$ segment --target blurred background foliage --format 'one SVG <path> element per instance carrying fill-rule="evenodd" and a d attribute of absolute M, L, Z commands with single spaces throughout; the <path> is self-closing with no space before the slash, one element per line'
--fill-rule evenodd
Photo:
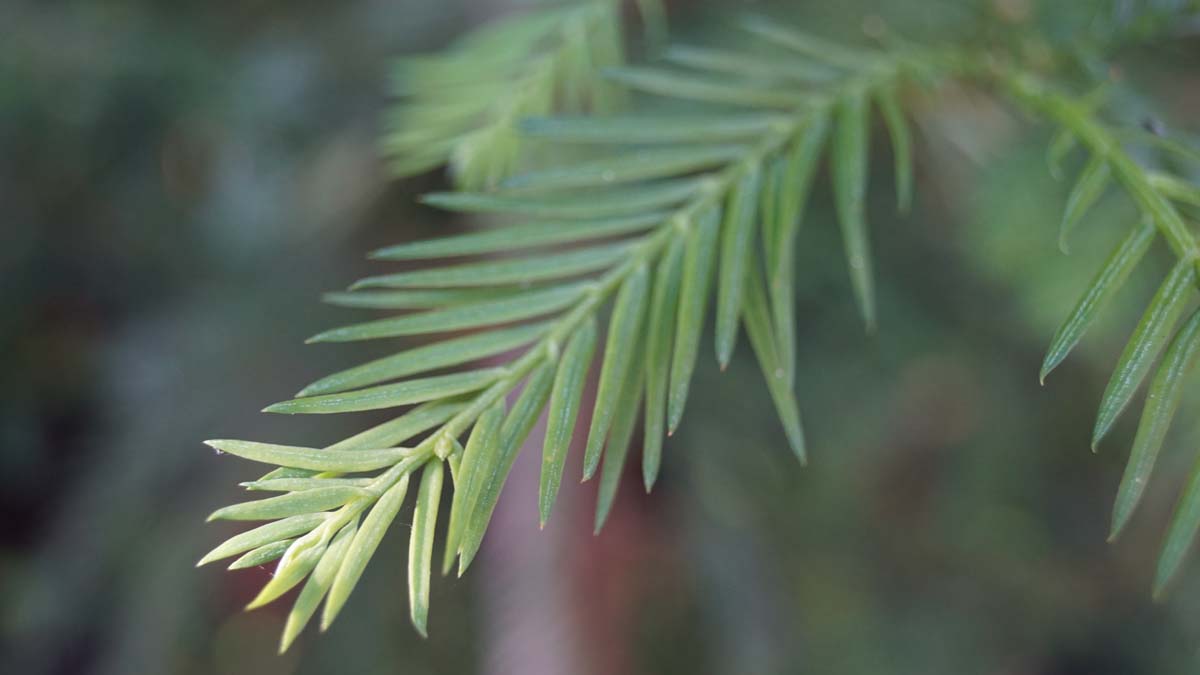
<path fill-rule="evenodd" d="M 193 569 L 196 558 L 237 527 L 200 523 L 212 507 L 233 501 L 249 465 L 214 459 L 199 440 L 225 435 L 315 446 L 363 428 L 372 415 L 283 419 L 254 412 L 325 373 L 366 359 L 363 345 L 302 347 L 302 338 L 346 320 L 346 312 L 317 304 L 317 295 L 376 269 L 361 254 L 381 245 L 466 227 L 463 222 L 415 205 L 414 194 L 446 185 L 438 173 L 390 183 L 377 149 L 389 57 L 442 46 L 454 35 L 512 7 L 502 2 L 363 0 L 326 4 L 78 0 L 0 5 L 0 381 L 4 382 L 0 421 L 0 670 L 27 673 L 1035 673 L 1039 674 L 1195 672 L 1200 644 L 1200 571 L 1193 567 L 1165 605 L 1151 604 L 1148 591 L 1161 534 L 1200 435 L 1194 415 L 1181 414 L 1139 522 L 1116 546 L 1104 543 L 1111 501 L 1132 432 L 1127 423 L 1096 457 L 1086 450 L 1094 409 L 1113 361 L 1168 260 L 1144 267 L 1076 357 L 1039 388 L 1036 371 L 1048 339 L 1110 247 L 1132 224 L 1133 208 L 1114 196 L 1093 212 L 1067 257 L 1056 248 L 1057 225 L 1069 183 L 1053 181 L 1044 162 L 1050 133 L 979 91 L 950 87 L 918 103 L 918 199 L 911 217 L 895 217 L 886 143 L 875 143 L 870 211 L 881 285 L 879 333 L 864 336 L 850 297 L 825 177 L 804 228 L 799 256 L 800 398 L 809 429 L 812 465 L 801 472 L 787 450 L 749 349 L 725 373 L 702 361 L 683 430 L 668 442 L 663 478 L 649 497 L 631 470 L 606 531 L 589 534 L 594 485 L 564 489 L 560 514 L 542 534 L 536 529 L 536 456 L 520 459 L 479 563 L 466 578 L 435 580 L 429 641 L 408 628 L 403 577 L 404 536 L 389 536 L 341 620 L 324 636 L 309 633 L 285 657 L 274 654 L 285 605 L 240 613 L 268 573 Z M 1117 107 L 1133 121 L 1152 119 L 1182 133 L 1200 133 L 1200 41 L 1186 36 L 1145 43 L 1142 4 L 1170 11 L 1172 2 L 1009 0 L 876 2 L 791 2 L 787 11 L 810 30 L 855 38 L 877 18 L 915 38 L 952 39 L 996 32 L 1032 61 L 1069 47 L 1074 57 L 1050 66 L 1071 82 L 1112 71 L 1127 85 Z M 670 4 L 677 33 L 721 30 L 707 8 L 682 0 Z M 1098 61 L 1088 45 L 1115 37 L 1124 45 L 1110 61 Z M 1200 410 L 1194 390 L 1182 410 Z"/>

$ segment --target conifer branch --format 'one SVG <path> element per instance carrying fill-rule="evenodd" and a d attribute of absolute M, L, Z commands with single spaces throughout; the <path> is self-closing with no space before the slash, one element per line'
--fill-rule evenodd
<path fill-rule="evenodd" d="M 853 294 L 868 330 L 876 323 L 870 239 L 865 212 L 873 115 L 878 114 L 891 140 L 898 208 L 911 205 L 913 143 L 905 116 L 905 91 L 950 76 L 995 84 L 1020 106 L 1060 128 L 1051 148 L 1052 169 L 1075 148 L 1091 156 L 1071 195 L 1061 225 L 1061 245 L 1107 190 L 1117 184 L 1131 196 L 1144 216 L 1110 258 L 1054 339 L 1040 373 L 1043 379 L 1066 357 L 1158 236 L 1166 241 L 1178 260 L 1133 335 L 1104 396 L 1093 444 L 1109 430 L 1163 352 L 1114 513 L 1113 536 L 1119 534 L 1142 494 L 1200 343 L 1200 313 L 1175 330 L 1196 290 L 1200 247 L 1175 204 L 1200 204 L 1200 189 L 1174 174 L 1143 168 L 1125 149 L 1126 142 L 1148 144 L 1187 159 L 1195 149 L 1173 141 L 1135 138 L 1100 121 L 1103 96 L 1068 97 L 1029 74 L 979 55 L 978 49 L 850 48 L 759 18 L 747 18 L 740 26 L 767 54 L 671 46 L 654 66 L 623 67 L 616 41 L 615 3 L 599 2 L 538 13 L 476 34 L 446 56 L 408 62 L 404 67 L 402 121 L 387 142 L 401 175 L 450 162 L 466 191 L 427 195 L 424 203 L 448 210 L 516 219 L 470 234 L 385 247 L 371 256 L 382 261 L 437 262 L 365 279 L 325 299 L 337 305 L 406 313 L 325 331 L 309 341 L 342 342 L 433 334 L 432 342 L 322 378 L 267 412 L 310 415 L 415 406 L 390 421 L 323 449 L 235 441 L 210 441 L 220 451 L 278 467 L 245 487 L 282 494 L 220 509 L 212 518 L 271 521 L 225 541 L 200 562 L 239 556 L 232 569 L 279 560 L 274 576 L 250 606 L 257 608 L 304 582 L 285 627 L 281 648 L 286 650 L 323 602 L 322 629 L 335 619 L 417 480 L 408 580 L 412 621 L 423 636 L 427 629 L 432 552 L 447 464 L 452 495 L 442 567 L 465 572 L 478 551 L 510 469 L 540 414 L 548 415 L 537 512 L 543 526 L 551 514 L 578 419 L 589 419 L 583 479 L 601 475 L 595 529 L 606 520 L 639 418 L 644 418 L 642 478 L 650 491 L 662 461 L 663 441 L 681 422 L 711 298 L 718 365 L 727 366 L 744 328 L 791 449 L 802 463 L 807 457 L 795 385 L 794 248 L 814 176 L 824 155 L 829 157 L 834 203 Z M 1156 594 L 1174 577 L 1200 525 L 1200 467 L 1179 505 L 1160 565 Z M 690 113 L 581 114 L 638 94 L 687 104 Z M 548 148 L 570 144 L 569 158 L 529 171 L 521 162 L 529 138 Z M 591 415 L 581 416 L 582 388 L 598 359 L 598 387 Z M 650 38 L 661 34 L 653 2 L 643 2 Z"/>

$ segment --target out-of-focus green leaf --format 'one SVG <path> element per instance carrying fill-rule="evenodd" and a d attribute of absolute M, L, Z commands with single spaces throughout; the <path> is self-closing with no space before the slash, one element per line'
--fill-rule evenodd
<path fill-rule="evenodd" d="M 459 471 L 461 466 L 461 460 L 464 450 L 462 446 L 455 440 L 456 451 L 447 458 L 446 462 L 450 469 L 452 484 L 457 488 Z"/>
<path fill-rule="evenodd" d="M 820 83 L 828 81 L 836 76 L 836 71 L 826 66 L 809 61 L 780 57 L 764 58 L 745 54 L 734 51 L 683 45 L 673 45 L 662 55 L 667 61 L 690 68 L 758 79 L 784 79 L 802 83 Z"/>
<path fill-rule="evenodd" d="M 591 44 L 590 59 L 596 72 L 593 84 L 595 88 L 593 99 L 593 109 L 601 115 L 610 114 L 617 110 L 627 107 L 628 96 L 626 91 L 602 76 L 603 70 L 608 67 L 619 66 L 625 62 L 622 36 L 620 30 L 620 18 L 615 11 L 609 13 L 610 20 L 602 24 Z"/>
<path fill-rule="evenodd" d="M 699 77 L 668 69 L 640 67 L 632 68 L 606 69 L 605 74 L 610 78 L 635 90 L 662 96 L 694 101 L 744 107 L 789 109 L 802 105 L 809 100 L 809 96 L 791 91 L 775 88 L 750 86 L 732 81 L 715 79 L 710 77 Z"/>
<path fill-rule="evenodd" d="M 278 467 L 268 472 L 259 478 L 257 482 L 262 482 L 285 479 L 309 478 L 320 474 L 322 472 L 304 469 L 299 469 L 291 467 Z"/>
<path fill-rule="evenodd" d="M 765 259 L 770 261 L 775 254 L 772 245 L 778 238 L 782 223 L 781 194 L 784 188 L 783 181 L 787 162 L 782 153 L 778 153 L 766 160 L 758 196 L 757 218 L 759 223 L 758 229 Z"/>
<path fill-rule="evenodd" d="M 753 15 L 742 18 L 742 27 L 754 35 L 769 42 L 830 65 L 853 70 L 874 68 L 881 63 L 881 56 L 867 52 L 845 47 L 840 44 L 799 31 L 762 16 Z"/>
<path fill-rule="evenodd" d="M 1170 336 L 1171 332 L 1191 298 L 1196 280 L 1195 261 L 1184 259 L 1178 263 L 1156 293 L 1125 348 L 1107 386 L 1102 400 L 1093 434 L 1092 447 L 1095 448 L 1127 405 Z"/>
<path fill-rule="evenodd" d="M 1200 312 L 1196 312 L 1182 327 L 1168 348 L 1151 383 L 1129 460 L 1119 486 L 1114 508 L 1110 540 L 1115 540 L 1126 524 L 1142 497 L 1164 440 L 1182 396 L 1186 379 L 1194 364 L 1197 352 L 1200 348 Z"/>
<path fill-rule="evenodd" d="M 216 450 L 256 462 L 320 471 L 334 471 L 343 473 L 369 471 L 389 466 L 403 459 L 410 451 L 406 448 L 390 448 L 350 451 L 332 451 L 324 449 L 279 445 L 237 440 L 211 440 L 204 442 Z"/>
<path fill-rule="evenodd" d="M 255 567 L 275 561 L 284 555 L 295 539 L 285 539 L 280 541 L 272 542 L 256 548 L 246 553 L 229 565 L 227 569 L 231 571 Z"/>
<path fill-rule="evenodd" d="M 1171 154 L 1176 158 L 1190 162 L 1200 164 L 1200 150 L 1188 143 L 1152 132 L 1142 128 L 1135 127 L 1122 130 L 1121 135 L 1136 141 L 1159 149 Z"/>
<path fill-rule="evenodd" d="M 459 568 L 458 572 L 460 576 L 466 571 L 478 550 L 489 524 L 500 494 L 523 442 L 532 429 L 548 400 L 554 379 L 554 367 L 547 363 L 531 374 L 525 387 L 516 401 L 500 429 L 496 461 L 488 466 L 491 470 L 477 477 L 480 481 L 479 498 L 470 514 L 463 532 Z"/>
<path fill-rule="evenodd" d="M 1171 583 L 1178 575 L 1200 528 L 1200 461 L 1197 461 L 1191 472 L 1186 486 L 1181 494 L 1175 509 L 1158 563 L 1154 585 L 1154 596 L 1160 599 Z"/>
<path fill-rule="evenodd" d="M 521 122 L 520 128 L 526 135 L 562 142 L 621 145 L 638 144 L 699 143 L 716 143 L 757 138 L 775 126 L 786 122 L 787 118 L 776 114 L 743 113 L 739 114 L 712 115 L 657 116 L 648 114 L 606 117 L 559 117 L 526 119 Z"/>
<path fill-rule="evenodd" d="M 778 246 L 771 251 L 776 257 L 767 259 L 769 272 L 775 275 L 785 267 L 785 261 L 792 259 L 792 247 L 806 206 L 822 152 L 828 139 L 831 124 L 829 112 L 818 110 L 808 115 L 793 141 L 786 150 L 786 167 L 780 191 L 780 220 L 783 227 L 776 233 Z"/>
<path fill-rule="evenodd" d="M 634 352 L 634 356 L 629 375 L 625 380 L 606 446 L 597 495 L 597 503 L 594 522 L 594 533 L 598 534 L 606 521 L 617 492 L 634 432 L 638 414 L 642 407 L 646 374 L 644 345 L 638 345 Z"/>
<path fill-rule="evenodd" d="M 662 222 L 667 216 L 661 212 L 590 221 L 565 221 L 541 222 L 492 228 L 488 230 L 452 237 L 418 241 L 376 250 L 371 257 L 386 260 L 413 260 L 455 256 L 495 253 L 625 235 L 645 230 Z"/>
<path fill-rule="evenodd" d="M 719 208 L 713 207 L 700 214 L 689 226 L 688 240 L 684 255 L 683 272 L 675 334 L 668 393 L 668 435 L 674 432 L 681 420 L 699 350 L 700 336 L 708 303 L 709 288 L 716 254 L 721 212 Z"/>
<path fill-rule="evenodd" d="M 247 610 L 258 608 L 273 601 L 301 582 L 316 566 L 326 551 L 331 539 L 336 533 L 331 526 L 335 521 L 331 519 L 317 529 L 295 540 L 281 558 L 271 578 L 263 587 L 258 594 L 247 606 Z"/>
<path fill-rule="evenodd" d="M 439 341 L 369 362 L 325 377 L 311 384 L 297 394 L 298 398 L 325 394 L 338 393 L 440 368 L 455 366 L 504 353 L 529 343 L 544 335 L 554 323 L 547 321 L 492 330 Z"/>
<path fill-rule="evenodd" d="M 661 49 L 668 39 L 667 15 L 663 0 L 635 0 L 643 24 L 646 41 L 650 51 L 655 52 Z"/>
<path fill-rule="evenodd" d="M 329 590 L 357 531 L 358 523 L 356 519 L 336 534 L 324 554 L 313 569 L 287 617 L 278 650 L 282 654 L 287 650 L 315 613 L 321 601 Z"/>
<path fill-rule="evenodd" d="M 530 291 L 488 301 L 438 309 L 352 325 L 327 331 L 310 338 L 308 342 L 343 342 L 453 331 L 490 326 L 542 316 L 571 306 L 591 285 L 584 283 L 574 283 Z"/>
<path fill-rule="evenodd" d="M 289 492 L 294 492 L 332 486 L 345 486 L 365 488 L 370 486 L 372 479 L 368 478 L 297 477 L 295 478 L 279 478 L 241 483 L 240 486 L 252 491 Z"/>
<path fill-rule="evenodd" d="M 516 167 L 522 149 L 512 121 L 526 115 L 547 115 L 559 108 L 605 110 L 612 107 L 621 94 L 596 76 L 595 69 L 622 63 L 615 3 L 596 3 L 574 3 L 566 8 L 541 8 L 529 14 L 540 21 L 513 24 L 522 30 L 493 31 L 490 25 L 472 34 L 471 40 L 444 54 L 406 59 L 393 72 L 392 92 L 402 98 L 390 117 L 384 147 L 390 155 L 390 168 L 396 176 L 410 175 L 448 163 L 459 185 L 472 189 L 494 185 Z M 485 39 L 473 39 L 475 34 L 483 34 Z"/>
<path fill-rule="evenodd" d="M 769 391 L 791 447 L 802 464 L 807 462 L 805 443 L 797 404 L 788 384 L 788 378 L 779 357 L 774 339 L 775 333 L 771 326 L 767 293 L 760 275 L 757 257 L 752 252 L 752 263 L 747 271 L 745 289 L 745 305 L 743 316 L 749 338 L 758 359 Z"/>
<path fill-rule="evenodd" d="M 1151 185 L 1171 200 L 1195 206 L 1200 206 L 1200 186 L 1194 185 L 1169 174 L 1153 173 L 1149 176 Z"/>
<path fill-rule="evenodd" d="M 452 287 L 534 282 L 577 276 L 606 268 L 628 256 L 631 245 L 623 242 L 570 250 L 550 256 L 537 256 L 468 263 L 366 278 L 355 283 L 352 289 L 378 287 Z"/>
<path fill-rule="evenodd" d="M 496 214 L 516 214 L 540 218 L 604 218 L 638 214 L 675 205 L 695 195 L 706 182 L 701 178 L 685 178 L 654 182 L 647 185 L 581 193 L 569 196 L 540 196 L 458 192 L 428 194 L 421 199 L 424 203 L 451 211 Z"/>
<path fill-rule="evenodd" d="M 410 380 L 394 384 L 384 385 L 348 392 L 296 399 L 274 404 L 265 408 L 264 412 L 291 414 L 327 414 L 388 408 L 435 400 L 482 389 L 506 374 L 504 368 L 486 368 L 465 372 Z"/>
<path fill-rule="evenodd" d="M 1110 183 L 1111 169 L 1106 159 L 1099 155 L 1093 155 L 1081 173 L 1069 196 L 1060 228 L 1059 247 L 1065 253 L 1069 253 L 1069 236 L 1086 213 L 1102 195 Z"/>
<path fill-rule="evenodd" d="M 1052 139 L 1047 149 L 1047 163 L 1052 176 L 1056 179 L 1061 179 L 1063 174 L 1062 161 L 1078 144 L 1078 140 L 1075 134 L 1069 129 L 1062 129 Z"/>
<path fill-rule="evenodd" d="M 429 309 L 497 299 L 528 289 L 522 286 L 474 289 L 433 289 L 386 291 L 338 292 L 324 294 L 323 300 L 330 304 L 344 307 L 368 309 Z"/>
<path fill-rule="evenodd" d="M 913 187 L 912 145 L 911 134 L 894 89 L 889 87 L 876 91 L 876 98 L 891 140 L 894 159 L 894 168 L 898 208 L 903 213 L 909 212 L 912 203 Z"/>
<path fill-rule="evenodd" d="M 344 554 L 344 558 L 333 579 L 321 618 L 321 630 L 327 629 L 341 610 L 356 585 L 387 530 L 395 518 L 406 496 L 411 474 L 405 472 L 378 500 L 367 514 Z"/>
<path fill-rule="evenodd" d="M 598 187 L 631 183 L 651 179 L 668 178 L 726 164 L 743 156 L 747 150 L 746 146 L 726 144 L 722 145 L 703 145 L 645 149 L 626 152 L 609 157 L 515 176 L 504 182 L 503 189 L 514 192 L 535 192 Z"/>
<path fill-rule="evenodd" d="M 767 256 L 770 301 L 776 329 L 781 365 L 787 374 L 789 389 L 794 384 L 796 343 L 795 312 L 795 251 L 797 235 L 822 151 L 827 140 L 830 124 L 828 113 L 817 113 L 809 117 L 787 152 L 787 162 L 780 193 L 779 217 L 780 223 Z"/>
<path fill-rule="evenodd" d="M 747 167 L 730 194 L 721 239 L 721 257 L 717 293 L 715 344 L 717 360 L 723 371 L 727 366 L 735 348 L 747 266 L 751 247 L 756 235 L 758 197 L 762 179 L 761 167 L 756 163 Z"/>
<path fill-rule="evenodd" d="M 639 265 L 622 284 L 615 303 L 607 334 L 604 354 L 584 458 L 584 480 L 590 479 L 598 467 L 605 439 L 609 431 L 634 354 L 632 350 L 639 334 L 647 300 L 649 284 L 649 273 L 646 265 Z"/>
<path fill-rule="evenodd" d="M 590 318 L 579 327 L 569 341 L 560 361 L 555 378 L 547 414 L 547 423 L 543 449 L 543 458 L 539 486 L 539 508 L 540 524 L 543 528 L 548 519 L 560 486 L 565 462 L 576 424 L 586 378 L 594 355 L 597 338 L 596 320 Z"/>
<path fill-rule="evenodd" d="M 1125 282 L 1141 260 L 1155 238 L 1156 230 L 1152 221 L 1144 219 L 1116 248 L 1083 295 L 1074 309 L 1057 331 L 1044 359 L 1039 378 L 1043 384 L 1048 374 L 1061 363 L 1078 343 L 1099 314 Z"/>
<path fill-rule="evenodd" d="M 599 93 L 599 88 L 595 87 L 596 75 L 593 71 L 591 48 L 591 39 L 586 25 L 577 20 L 566 27 L 560 79 L 562 87 L 561 106 L 565 112 L 577 113 L 586 110 L 595 94 Z"/>
<path fill-rule="evenodd" d="M 441 461 L 435 458 L 427 463 L 423 471 L 413 516 L 413 525 L 410 539 L 408 573 L 408 583 L 411 619 L 414 626 L 422 636 L 427 636 L 427 623 L 434 537 L 444 478 L 444 469 Z"/>
<path fill-rule="evenodd" d="M 305 513 L 262 525 L 232 537 L 209 552 L 198 562 L 197 566 L 243 553 L 270 543 L 307 533 L 325 521 L 327 515 L 323 513 Z"/>
<path fill-rule="evenodd" d="M 398 445 L 444 422 L 462 410 L 467 405 L 461 400 L 450 399 L 435 401 L 420 405 L 395 419 L 383 423 L 327 447 L 331 451 L 366 449 Z"/>
<path fill-rule="evenodd" d="M 851 281 L 867 330 L 873 330 L 875 323 L 875 299 L 869 238 L 864 214 L 867 183 L 868 146 L 869 124 L 866 92 L 858 91 L 846 96 L 838 107 L 837 124 L 832 155 L 835 204 L 842 231 Z"/>
<path fill-rule="evenodd" d="M 646 392 L 642 470 L 644 486 L 649 493 L 658 476 L 666 427 L 665 422 L 672 347 L 682 275 L 684 253 L 686 242 L 682 237 L 675 237 L 656 270 L 650 306 L 645 348 Z"/>
<path fill-rule="evenodd" d="M 301 492 L 295 492 L 253 501 L 236 504 L 219 509 L 210 515 L 208 520 L 271 520 L 326 511 L 343 505 L 357 498 L 371 498 L 376 495 L 368 490 L 346 486 L 332 486 Z"/>
<path fill-rule="evenodd" d="M 443 564 L 443 574 L 448 573 L 455 557 L 460 552 L 463 533 L 471 514 L 476 507 L 484 477 L 490 475 L 491 467 L 499 460 L 500 429 L 506 416 L 505 404 L 501 400 L 483 413 L 477 421 L 466 444 L 458 472 L 459 476 L 452 501 Z"/>

